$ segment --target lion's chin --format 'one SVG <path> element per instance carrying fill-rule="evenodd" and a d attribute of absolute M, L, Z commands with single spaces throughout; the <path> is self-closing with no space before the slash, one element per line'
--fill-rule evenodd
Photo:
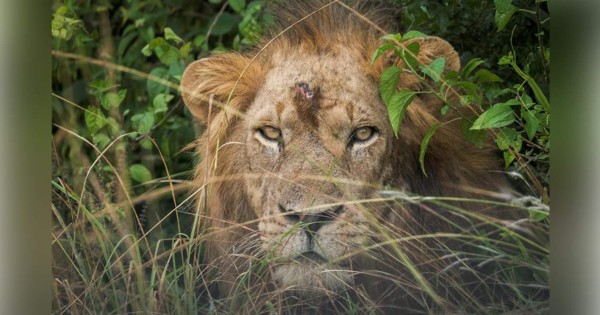
<path fill-rule="evenodd" d="M 289 263 L 277 265 L 272 270 L 272 277 L 281 289 L 288 291 L 292 291 L 296 294 L 306 297 L 334 293 L 338 293 L 345 290 L 352 285 L 353 281 L 352 271 L 344 268 L 338 265 L 325 263 L 319 264 L 314 262 L 302 261 L 294 261 Z"/>

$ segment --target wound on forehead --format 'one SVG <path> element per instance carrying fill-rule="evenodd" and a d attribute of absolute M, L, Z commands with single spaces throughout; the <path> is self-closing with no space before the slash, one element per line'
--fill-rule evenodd
<path fill-rule="evenodd" d="M 318 87 L 311 86 L 305 82 L 297 82 L 294 88 L 294 97 L 293 101 L 297 112 L 300 119 L 305 122 L 311 124 L 314 128 L 318 127 L 318 120 L 316 115 L 319 109 L 319 91 Z"/>

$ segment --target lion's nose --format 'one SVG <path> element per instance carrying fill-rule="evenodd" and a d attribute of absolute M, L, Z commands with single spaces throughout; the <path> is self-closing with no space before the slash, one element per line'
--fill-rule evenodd
<path fill-rule="evenodd" d="M 344 211 L 344 206 L 340 205 L 333 208 L 325 209 L 327 210 L 317 213 L 309 213 L 305 214 L 291 210 L 285 209 L 283 206 L 279 205 L 279 209 L 290 223 L 295 224 L 299 222 L 303 225 L 300 225 L 305 229 L 309 237 L 320 229 L 323 225 L 331 222 Z"/>

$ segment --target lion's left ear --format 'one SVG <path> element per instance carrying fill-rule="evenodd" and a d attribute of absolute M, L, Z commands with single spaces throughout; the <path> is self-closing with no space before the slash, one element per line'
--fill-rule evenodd
<path fill-rule="evenodd" d="M 460 60 L 457 53 L 450 43 L 438 37 L 433 36 L 417 38 L 407 40 L 403 45 L 408 45 L 414 42 L 419 43 L 420 47 L 418 57 L 419 64 L 427 65 L 437 58 L 442 57 L 445 59 L 445 67 L 444 72 L 449 71 L 456 71 L 460 70 Z"/>

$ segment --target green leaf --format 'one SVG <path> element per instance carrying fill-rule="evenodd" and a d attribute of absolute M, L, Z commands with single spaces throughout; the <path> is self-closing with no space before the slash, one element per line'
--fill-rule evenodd
<path fill-rule="evenodd" d="M 505 65 L 512 64 L 514 60 L 514 58 L 511 51 L 509 54 L 502 56 L 499 60 L 498 65 Z"/>
<path fill-rule="evenodd" d="M 525 121 L 525 128 L 528 139 L 532 140 L 536 134 L 537 131 L 539 127 L 539 122 L 535 116 L 532 112 L 524 108 L 523 108 L 521 112 L 521 116 Z"/>
<path fill-rule="evenodd" d="M 105 116 L 99 107 L 91 107 L 86 110 L 84 116 L 86 124 L 89 129 L 91 134 L 95 134 L 99 130 L 106 125 L 107 121 Z"/>
<path fill-rule="evenodd" d="M 516 141 L 519 135 L 519 132 L 512 128 L 504 128 L 497 133 L 496 143 L 497 143 L 499 149 L 503 150 L 507 150 L 511 147 L 516 147 Z"/>
<path fill-rule="evenodd" d="M 512 4 L 512 0 L 494 0 L 496 8 L 495 16 L 495 20 L 498 30 L 498 32 L 502 31 L 510 20 L 514 13 L 517 12 L 518 8 Z"/>
<path fill-rule="evenodd" d="M 390 42 L 389 42 L 387 43 L 386 43 L 377 48 L 371 59 L 371 64 L 372 64 L 385 52 L 393 47 L 394 47 L 394 43 Z"/>
<path fill-rule="evenodd" d="M 434 60 L 428 65 L 427 66 L 423 65 L 419 65 L 420 68 L 423 73 L 429 77 L 435 82 L 439 82 L 440 79 L 445 67 L 445 60 L 443 57 L 439 57 Z"/>
<path fill-rule="evenodd" d="M 143 134 L 149 133 L 154 124 L 154 114 L 149 112 L 134 115 L 131 119 L 133 123 L 134 127 L 139 132 Z"/>
<path fill-rule="evenodd" d="M 473 130 L 477 130 L 495 128 L 503 127 L 509 125 L 514 122 L 515 118 L 514 113 L 511 107 L 513 105 L 517 105 L 521 104 L 515 99 L 512 99 L 504 103 L 499 103 L 494 105 L 489 109 L 481 114 L 473 124 L 473 126 L 469 129 Z"/>
<path fill-rule="evenodd" d="M 403 35 L 402 40 L 404 41 L 415 38 L 420 38 L 427 37 L 427 35 L 421 32 L 415 30 L 411 30 Z"/>
<path fill-rule="evenodd" d="M 246 3 L 245 4 L 245 0 L 228 0 L 229 5 L 231 6 L 233 10 L 237 12 L 241 12 L 245 7 Z"/>
<path fill-rule="evenodd" d="M 535 209 L 528 209 L 529 211 L 529 215 L 531 220 L 535 222 L 540 222 L 544 220 L 549 216 L 549 212 L 543 210 Z"/>
<path fill-rule="evenodd" d="M 417 42 L 413 42 L 406 46 L 405 49 L 401 49 L 400 53 L 400 57 L 402 58 L 406 65 L 410 67 L 410 69 L 414 70 L 417 69 L 418 65 L 417 57 L 419 53 L 420 48 L 420 44 Z"/>
<path fill-rule="evenodd" d="M 168 105 L 167 107 L 168 102 L 174 98 L 174 96 L 170 94 L 165 94 L 161 93 L 157 95 L 156 95 L 153 100 L 154 113 L 158 113 L 167 111 L 168 109 Z"/>
<path fill-rule="evenodd" d="M 514 152 L 520 152 L 522 145 L 522 138 L 519 132 L 512 128 L 504 128 L 497 133 L 496 142 L 499 148 L 503 151 L 503 155 L 506 168 L 510 165 L 515 158 Z"/>
<path fill-rule="evenodd" d="M 426 175 L 424 160 L 427 148 L 428 148 L 429 143 L 435 132 L 435 131 L 442 125 L 438 123 L 430 127 L 429 129 L 422 140 L 420 148 L 419 161 L 423 174 L 427 177 L 427 173 Z"/>
<path fill-rule="evenodd" d="M 391 66 L 386 68 L 382 74 L 380 79 L 379 86 L 379 91 L 384 104 L 388 104 L 392 96 L 396 89 L 399 78 L 402 71 L 399 67 Z"/>
<path fill-rule="evenodd" d="M 189 55 L 191 48 L 192 43 L 191 42 L 187 42 L 189 43 L 184 44 L 179 50 L 181 58 L 187 58 Z"/>
<path fill-rule="evenodd" d="M 393 95 L 387 105 L 388 114 L 395 136 L 398 137 L 398 133 L 400 125 L 404 117 L 405 112 L 408 106 L 412 101 L 417 93 L 415 91 L 407 90 L 401 90 Z"/>
<path fill-rule="evenodd" d="M 150 97 L 152 97 L 160 93 L 166 93 L 169 91 L 169 87 L 161 83 L 151 79 L 148 79 L 146 85 L 146 89 Z M 168 69 L 161 67 L 156 67 L 150 73 L 151 78 L 157 78 L 167 80 L 169 76 L 169 72 Z"/>
<path fill-rule="evenodd" d="M 97 145 L 99 149 L 103 150 L 111 141 L 109 137 L 105 134 L 103 133 L 99 133 L 93 136 L 93 143 Z"/>
<path fill-rule="evenodd" d="M 124 89 L 120 90 L 116 93 L 114 92 L 110 92 L 106 94 L 101 96 L 101 99 L 100 97 L 102 107 L 108 110 L 113 107 L 119 107 L 125 98 L 127 90 Z"/>
<path fill-rule="evenodd" d="M 164 38 L 167 40 L 172 40 L 179 44 L 183 43 L 184 42 L 180 37 L 175 34 L 173 30 L 169 27 L 166 27 L 164 30 Z"/>
<path fill-rule="evenodd" d="M 147 57 L 151 56 L 153 51 L 158 47 L 162 45 L 166 44 L 166 42 L 164 38 L 155 38 L 150 41 L 147 45 L 143 47 L 141 51 L 143 55 L 147 56 Z"/>
<path fill-rule="evenodd" d="M 450 109 L 450 105 L 449 104 L 445 104 L 445 105 L 441 107 L 440 112 L 440 114 L 444 116 L 448 113 Z"/>
<path fill-rule="evenodd" d="M 152 176 L 150 172 L 144 165 L 138 164 L 134 164 L 129 167 L 129 171 L 132 179 L 137 182 L 140 183 L 144 183 L 152 180 Z"/>
<path fill-rule="evenodd" d="M 238 24 L 238 18 L 230 13 L 224 12 L 224 13 L 215 17 L 216 22 L 214 22 L 214 18 L 209 24 L 215 23 L 212 30 L 211 35 L 215 36 L 219 36 L 224 35 L 228 33 L 234 29 Z"/>
<path fill-rule="evenodd" d="M 461 130 L 463 135 L 469 142 L 473 144 L 478 148 L 482 148 L 483 146 L 484 141 L 483 141 L 486 134 L 486 130 L 471 130 L 470 128 L 472 125 L 470 121 L 466 119 L 462 119 L 461 122 Z"/>
<path fill-rule="evenodd" d="M 481 59 L 479 58 L 476 58 L 472 59 L 464 66 L 460 72 L 462 77 L 466 79 L 476 68 L 485 62 Z"/>
<path fill-rule="evenodd" d="M 175 47 L 169 44 L 165 43 L 165 44 L 157 46 L 154 50 L 157 56 L 162 63 L 168 66 L 174 63 L 175 62 L 177 62 L 180 57 L 180 55 L 179 50 Z"/>
<path fill-rule="evenodd" d="M 500 77 L 490 71 L 486 69 L 480 69 L 475 73 L 474 77 L 476 82 L 480 84 L 484 83 L 488 83 L 501 82 L 503 81 Z"/>

